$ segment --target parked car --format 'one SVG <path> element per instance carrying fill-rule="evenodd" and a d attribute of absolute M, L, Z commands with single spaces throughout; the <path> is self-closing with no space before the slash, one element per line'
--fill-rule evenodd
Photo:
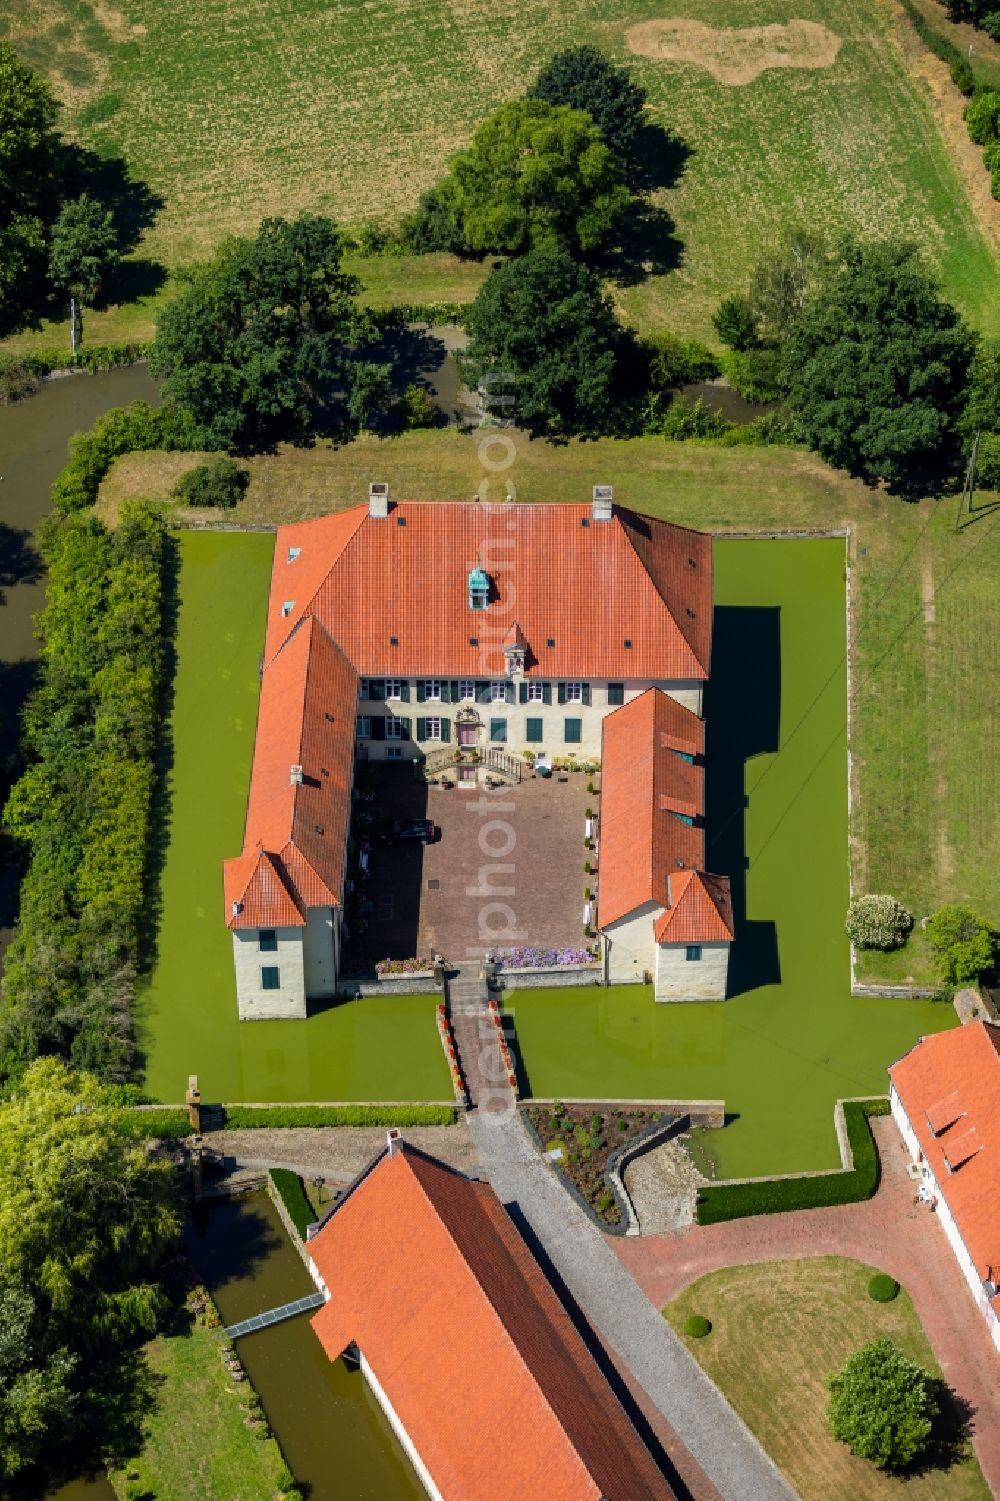
<path fill-rule="evenodd" d="M 383 830 L 382 838 L 388 842 L 399 843 L 418 843 L 427 844 L 436 842 L 441 836 L 440 828 L 428 819 L 402 819 L 393 821 Z"/>

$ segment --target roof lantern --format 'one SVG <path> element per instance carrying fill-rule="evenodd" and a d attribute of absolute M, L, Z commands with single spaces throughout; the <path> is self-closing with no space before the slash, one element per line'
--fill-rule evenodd
<path fill-rule="evenodd" d="M 487 606 L 490 585 L 488 575 L 478 565 L 474 565 L 469 572 L 468 579 L 469 607 L 473 610 L 485 610 Z"/>

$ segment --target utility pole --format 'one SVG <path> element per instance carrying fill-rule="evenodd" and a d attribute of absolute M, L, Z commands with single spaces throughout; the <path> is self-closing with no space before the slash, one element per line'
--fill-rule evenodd
<path fill-rule="evenodd" d="M 71 353 L 75 355 L 77 346 L 77 326 L 76 303 L 75 297 L 72 293 L 70 298 L 71 342 Z"/>
<path fill-rule="evenodd" d="M 980 434 L 980 430 L 977 430 L 975 436 L 969 462 L 965 483 L 959 499 L 954 528 L 956 533 L 960 530 L 963 511 L 965 507 L 966 497 L 968 498 L 968 510 L 971 515 L 976 475 Z"/>

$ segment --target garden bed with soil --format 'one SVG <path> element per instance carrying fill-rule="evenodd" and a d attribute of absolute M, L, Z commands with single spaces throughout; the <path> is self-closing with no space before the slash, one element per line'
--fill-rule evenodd
<path fill-rule="evenodd" d="M 527 1105 L 524 1112 L 545 1151 L 561 1149 L 564 1155 L 556 1164 L 598 1219 L 611 1228 L 623 1224 L 622 1207 L 607 1175 L 615 1166 L 622 1152 L 655 1128 L 669 1123 L 674 1117 L 655 1107 L 622 1108 L 605 1104 L 563 1104 L 556 1102 L 550 1105 Z"/>

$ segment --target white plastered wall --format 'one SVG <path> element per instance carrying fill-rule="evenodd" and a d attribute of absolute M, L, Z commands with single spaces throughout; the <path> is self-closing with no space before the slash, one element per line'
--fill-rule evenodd
<path fill-rule="evenodd" d="M 331 907 L 308 908 L 304 940 L 304 950 L 303 959 L 305 992 L 308 997 L 325 997 L 334 994 L 337 975 L 337 932 L 335 924 L 337 915 Z"/>
<path fill-rule="evenodd" d="M 656 953 L 654 997 L 656 1001 L 722 1000 L 726 998 L 730 944 L 726 943 L 700 944 L 701 958 L 693 961 L 687 958 L 688 944 L 655 944 Z"/>
<path fill-rule="evenodd" d="M 653 973 L 655 958 L 654 922 L 664 908 L 651 900 L 618 921 L 607 925 L 602 931 L 607 959 L 607 975 L 609 983 L 641 982 L 645 972 Z"/>
<path fill-rule="evenodd" d="M 233 931 L 233 949 L 239 1014 L 240 1020 L 300 1019 L 306 1017 L 306 997 L 303 946 L 304 929 L 299 927 L 276 928 L 277 951 L 260 952 L 258 929 L 238 929 Z M 261 970 L 265 965 L 279 968 L 280 988 L 276 990 L 263 990 L 261 980 Z"/>

